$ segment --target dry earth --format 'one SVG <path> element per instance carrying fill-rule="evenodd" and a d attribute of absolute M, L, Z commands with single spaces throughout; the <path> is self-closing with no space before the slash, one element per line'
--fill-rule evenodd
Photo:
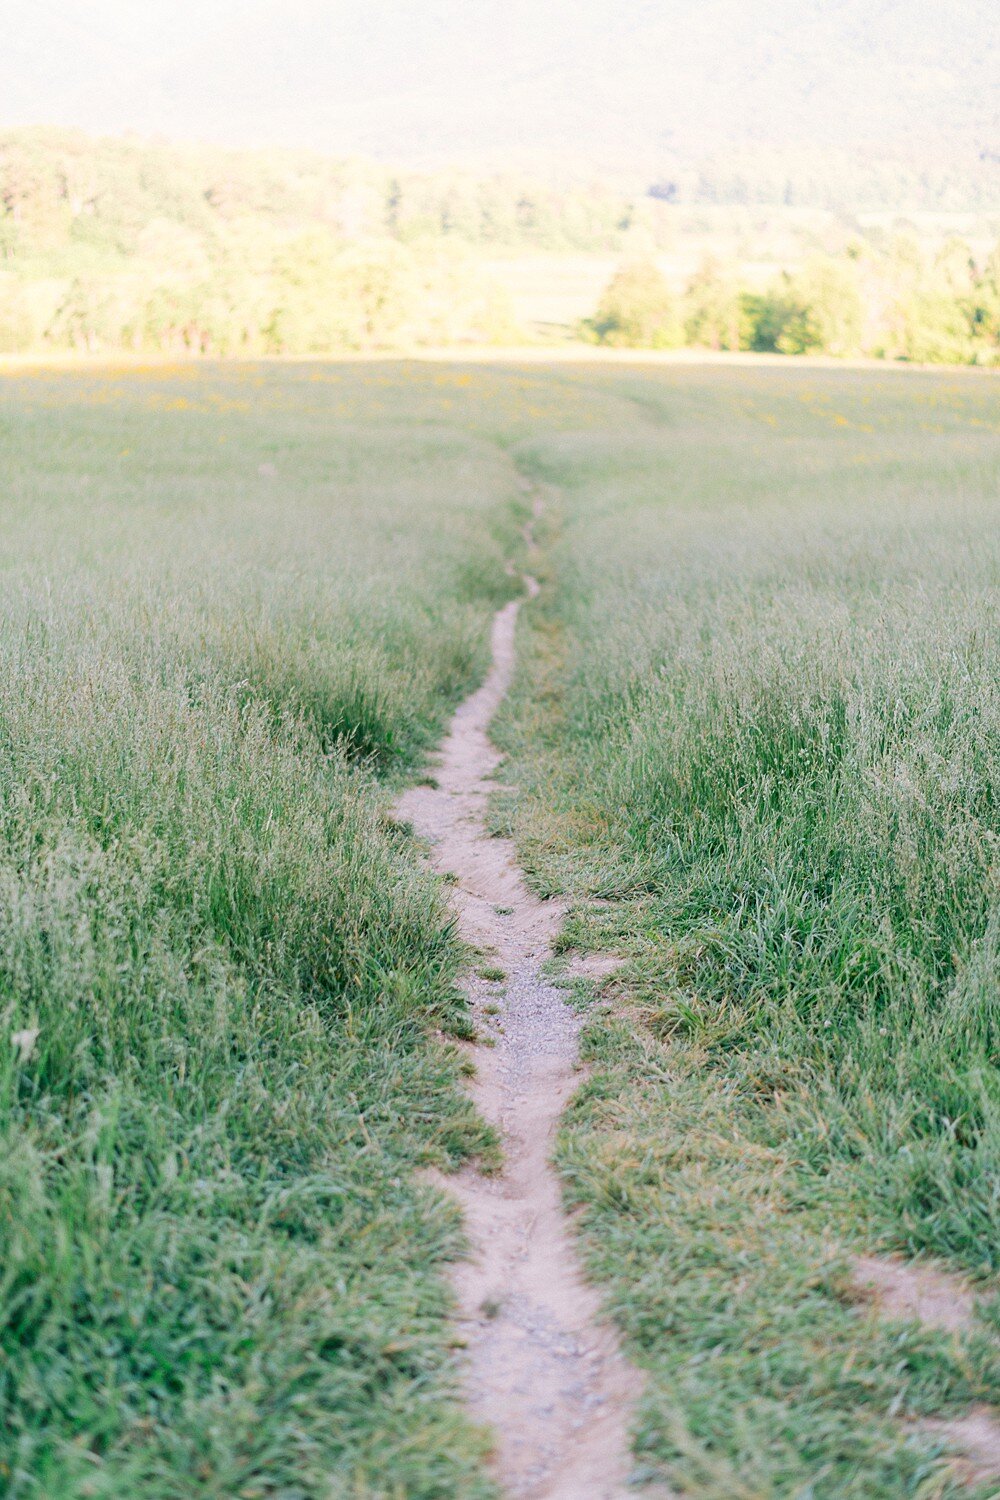
<path fill-rule="evenodd" d="M 912 1263 L 895 1256 L 868 1255 L 857 1258 L 854 1267 L 854 1280 L 859 1291 L 873 1298 L 884 1316 L 906 1320 L 913 1320 L 950 1332 L 960 1332 L 971 1326 L 975 1308 L 975 1297 L 971 1288 L 955 1274 L 925 1263 Z"/>
<path fill-rule="evenodd" d="M 469 1168 L 443 1182 L 461 1204 L 473 1254 L 455 1269 L 454 1280 L 467 1347 L 466 1388 L 470 1408 L 496 1435 L 496 1474 L 506 1494 L 519 1500 L 617 1500 L 628 1493 L 630 1420 L 642 1381 L 621 1355 L 614 1331 L 601 1317 L 599 1297 L 582 1275 L 549 1158 L 556 1122 L 578 1082 L 578 1019 L 541 971 L 565 912 L 558 903 L 539 900 L 528 890 L 510 841 L 488 835 L 485 811 L 500 757 L 489 740 L 488 727 L 509 685 L 513 665 L 517 601 L 498 612 L 492 629 L 493 665 L 484 685 L 458 709 L 436 766 L 436 785 L 415 787 L 401 797 L 397 811 L 431 842 L 434 865 L 456 878 L 455 899 L 462 935 L 505 973 L 504 981 L 470 977 L 467 985 L 479 1028 L 490 1044 L 475 1049 L 474 1097 L 484 1116 L 499 1128 L 505 1153 L 504 1170 L 490 1177 Z"/>
<path fill-rule="evenodd" d="M 871 1301 L 879 1315 L 902 1321 L 914 1321 L 957 1335 L 970 1331 L 974 1323 L 976 1292 L 957 1274 L 924 1262 L 908 1262 L 897 1256 L 867 1255 L 856 1258 L 853 1269 L 854 1288 L 866 1299 Z M 954 1467 L 957 1476 L 973 1486 L 1000 1480 L 1000 1412 L 986 1405 L 977 1405 L 961 1416 L 942 1420 L 923 1421 L 923 1429 L 940 1437 L 961 1456 Z"/>

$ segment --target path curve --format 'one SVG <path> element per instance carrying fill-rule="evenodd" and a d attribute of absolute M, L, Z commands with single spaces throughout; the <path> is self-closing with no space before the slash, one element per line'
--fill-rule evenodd
<path fill-rule="evenodd" d="M 622 1500 L 629 1492 L 629 1426 L 642 1382 L 620 1352 L 614 1330 L 601 1316 L 599 1296 L 584 1279 L 562 1207 L 559 1181 L 548 1163 L 556 1121 L 578 1084 L 578 1019 L 541 971 L 566 912 L 560 902 L 540 900 L 528 890 L 511 841 L 488 835 L 486 809 L 500 757 L 489 738 L 489 726 L 510 685 L 515 659 L 514 637 L 520 600 L 499 610 L 492 628 L 492 665 L 484 684 L 458 708 L 439 754 L 434 785 L 410 788 L 396 808 L 431 845 L 434 866 L 457 879 L 454 893 L 461 934 L 506 972 L 503 984 L 470 976 L 466 984 L 479 1030 L 494 1042 L 475 1049 L 476 1077 L 470 1088 L 481 1112 L 501 1133 L 505 1156 L 503 1173 L 487 1177 L 471 1168 L 440 1180 L 462 1208 L 473 1255 L 455 1267 L 453 1278 L 468 1355 L 465 1373 L 466 1396 L 473 1415 L 494 1431 L 496 1476 L 511 1500 Z M 534 579 L 525 579 L 529 596 L 538 591 Z"/>

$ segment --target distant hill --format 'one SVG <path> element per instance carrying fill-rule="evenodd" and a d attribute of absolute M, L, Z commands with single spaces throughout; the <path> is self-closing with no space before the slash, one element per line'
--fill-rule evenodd
<path fill-rule="evenodd" d="M 130 7 L 121 0 L 98 0 L 85 10 L 64 0 L 37 0 L 8 25 L 0 55 L 0 123 L 48 120 L 101 130 L 155 132 L 235 143 L 307 146 L 337 154 L 362 153 L 412 167 L 457 163 L 608 172 L 635 181 L 677 177 L 690 194 L 706 161 L 738 160 L 751 198 L 761 175 L 823 178 L 829 160 L 841 178 L 894 168 L 913 202 L 924 178 L 933 201 L 1000 201 L 1000 35 L 995 0 L 953 0 L 936 5 L 890 0 L 635 0 L 626 7 L 608 0 L 427 0 L 420 8 L 398 0 L 302 0 L 297 3 L 176 0 L 171 7 Z"/>

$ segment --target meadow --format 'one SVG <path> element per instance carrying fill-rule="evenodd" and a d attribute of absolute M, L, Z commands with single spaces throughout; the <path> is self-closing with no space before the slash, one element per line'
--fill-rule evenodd
<path fill-rule="evenodd" d="M 995 1288 L 1000 1250 L 1000 1050 L 997 849 L 1000 828 L 1000 712 L 996 668 L 1000 564 L 1000 392 L 992 380 L 773 369 L 578 373 L 592 400 L 591 422 L 536 434 L 518 452 L 548 494 L 546 570 L 500 740 L 513 755 L 516 790 L 497 810 L 498 825 L 513 830 L 538 889 L 573 898 L 563 946 L 618 954 L 623 964 L 602 989 L 577 981 L 578 1002 L 591 1007 L 584 1052 L 592 1071 L 566 1118 L 558 1152 L 569 1204 L 580 1209 L 590 1271 L 605 1285 L 636 1357 L 652 1371 L 637 1441 L 648 1471 L 697 1496 L 947 1494 L 939 1430 L 925 1423 L 998 1396 L 1000 1300 L 988 1294 L 966 1339 L 866 1316 L 851 1278 L 850 1251 L 864 1246 L 930 1256 Z"/>
<path fill-rule="evenodd" d="M 420 763 L 454 703 L 483 673 L 489 616 L 512 588 L 504 568 L 515 526 L 511 472 L 492 447 L 453 427 L 402 373 L 201 368 L 194 371 L 38 371 L 0 380 L 5 516 L 0 555 L 5 605 L 0 635 L 0 1492 L 13 1497 L 485 1495 L 481 1440 L 456 1407 L 441 1261 L 459 1246 L 458 1218 L 413 1173 L 496 1149 L 459 1089 L 459 1060 L 446 1037 L 469 1029 L 454 981 L 461 955 L 440 890 L 388 816 L 387 790 Z"/>
<path fill-rule="evenodd" d="M 7 370 L 0 378 L 5 494 L 0 696 L 0 1492 L 15 1499 L 490 1497 L 486 1444 L 458 1403 L 444 1265 L 462 1250 L 458 1214 L 418 1170 L 497 1158 L 496 1141 L 462 1094 L 463 954 L 441 884 L 389 812 L 391 792 L 425 770 L 451 709 L 484 675 L 491 613 L 514 593 L 530 485 L 541 495 L 537 597 L 522 610 L 518 675 L 495 732 L 508 757 L 493 810 L 539 891 L 569 898 L 562 948 L 616 954 L 622 965 L 604 981 L 575 980 L 588 1071 L 564 1121 L 556 1157 L 588 1264 L 648 1381 L 635 1435 L 639 1470 L 697 1496 L 944 1496 L 971 1492 L 947 1466 L 943 1420 L 1000 1395 L 1000 1300 L 984 1295 L 974 1329 L 959 1337 L 872 1317 L 850 1277 L 857 1249 L 929 1255 L 989 1288 L 1000 1261 L 1000 1016 L 998 623 L 1000 388 L 989 374 L 594 363 L 552 364 L 214 364 Z"/>

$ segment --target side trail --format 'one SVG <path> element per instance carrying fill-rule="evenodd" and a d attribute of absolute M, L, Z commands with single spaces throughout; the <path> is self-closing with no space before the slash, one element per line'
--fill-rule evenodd
<path fill-rule="evenodd" d="M 613 1330 L 600 1316 L 599 1297 L 583 1278 L 562 1206 L 559 1183 L 549 1163 L 555 1125 L 577 1083 L 579 1020 L 541 971 L 565 915 L 559 902 L 539 900 L 528 890 L 511 841 L 490 836 L 485 822 L 492 775 L 502 759 L 489 740 L 488 728 L 511 683 L 518 600 L 498 611 L 492 629 L 492 666 L 484 684 L 458 708 L 435 769 L 436 785 L 410 788 L 398 801 L 397 812 L 431 843 L 434 866 L 455 878 L 455 904 L 463 939 L 495 955 L 507 978 L 499 1013 L 493 1015 L 499 987 L 470 975 L 466 984 L 479 1030 L 494 1043 L 477 1049 L 473 1098 L 484 1116 L 499 1129 L 505 1154 L 503 1173 L 487 1177 L 469 1167 L 439 1183 L 459 1201 L 474 1254 L 454 1269 L 453 1281 L 468 1352 L 464 1384 L 469 1408 L 495 1434 L 495 1473 L 511 1500 L 620 1500 L 629 1493 L 629 1425 L 643 1382 L 621 1353 Z M 537 594 L 537 583 L 527 578 L 528 595 Z"/>

